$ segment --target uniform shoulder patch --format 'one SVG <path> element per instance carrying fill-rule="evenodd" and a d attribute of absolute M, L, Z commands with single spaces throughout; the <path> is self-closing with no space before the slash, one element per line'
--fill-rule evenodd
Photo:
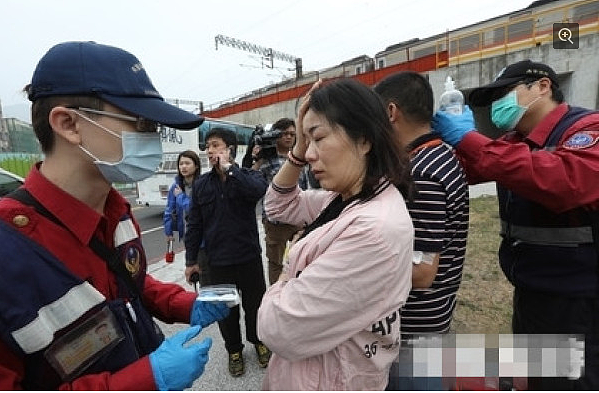
<path fill-rule="evenodd" d="M 567 149 L 575 150 L 588 148 L 596 144 L 599 140 L 599 131 L 582 130 L 577 132 L 571 136 L 564 142 L 562 146 Z"/>

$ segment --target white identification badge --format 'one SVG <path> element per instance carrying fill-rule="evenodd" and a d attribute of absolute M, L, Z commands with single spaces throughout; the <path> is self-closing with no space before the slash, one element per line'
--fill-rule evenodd
<path fill-rule="evenodd" d="M 98 359 L 125 338 L 113 314 L 106 305 L 102 310 L 94 314 L 79 325 L 75 327 L 53 342 L 45 352 L 44 356 L 64 381 L 70 381 L 78 376 Z"/>

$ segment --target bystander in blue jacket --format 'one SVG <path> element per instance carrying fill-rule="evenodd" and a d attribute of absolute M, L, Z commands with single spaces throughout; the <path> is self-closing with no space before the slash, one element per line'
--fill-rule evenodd
<path fill-rule="evenodd" d="M 192 190 L 194 181 L 201 173 L 201 167 L 200 160 L 197 154 L 190 149 L 179 154 L 177 161 L 178 173 L 173 184 L 170 187 L 167 198 L 167 203 L 163 218 L 164 230 L 168 242 L 174 238 L 173 232 L 177 230 L 179 237 L 179 241 L 183 239 L 185 234 L 186 222 L 190 204 Z"/>

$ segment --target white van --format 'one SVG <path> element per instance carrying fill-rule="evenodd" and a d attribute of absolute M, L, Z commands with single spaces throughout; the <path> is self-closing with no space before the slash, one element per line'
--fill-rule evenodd
<path fill-rule="evenodd" d="M 162 127 L 160 131 L 162 140 L 163 158 L 157 170 L 154 175 L 137 183 L 137 196 L 136 203 L 140 205 L 165 207 L 169 189 L 172 184 L 177 173 L 177 158 L 180 153 L 186 150 L 192 150 L 198 154 L 201 162 L 201 172 L 204 173 L 210 169 L 207 154 L 204 148 L 204 138 L 211 129 L 218 127 L 229 129 L 237 134 L 238 147 L 235 161 L 240 165 L 250 139 L 254 130 L 253 126 L 215 119 L 207 119 L 196 129 L 184 131 L 166 127 Z"/>

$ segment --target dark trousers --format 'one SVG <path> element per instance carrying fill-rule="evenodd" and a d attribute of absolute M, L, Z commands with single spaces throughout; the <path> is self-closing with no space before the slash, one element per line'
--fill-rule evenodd
<path fill-rule="evenodd" d="M 256 333 L 256 324 L 257 312 L 266 288 L 261 258 L 252 263 L 236 265 L 222 266 L 210 266 L 210 274 L 211 284 L 215 285 L 222 284 L 235 284 L 241 296 L 241 304 L 244 309 L 247 341 L 255 344 L 260 343 Z M 239 305 L 231 308 L 229 316 L 218 323 L 221 334 L 225 342 L 226 350 L 230 353 L 238 352 L 243 349 L 243 345 L 239 320 L 240 316 Z"/>
<path fill-rule="evenodd" d="M 208 259 L 204 251 L 200 248 L 197 259 L 200 267 L 200 276 L 199 283 L 201 287 L 207 286 L 211 284 L 210 273 L 210 269 Z"/>
<path fill-rule="evenodd" d="M 516 334 L 577 334 L 585 336 L 585 364 L 583 376 L 576 380 L 570 380 L 566 378 L 529 378 L 528 383 L 529 390 L 599 390 L 599 298 L 577 297 L 571 297 L 550 293 L 544 293 L 516 288 L 514 292 L 512 330 Z"/>
<path fill-rule="evenodd" d="M 269 281 L 271 286 L 277 281 L 282 271 L 283 267 L 282 263 L 284 258 L 284 255 L 288 242 L 292 240 L 293 236 L 299 229 L 298 227 L 283 223 L 273 223 L 265 219 L 262 220 L 265 233 L 265 251 L 268 262 Z"/>

